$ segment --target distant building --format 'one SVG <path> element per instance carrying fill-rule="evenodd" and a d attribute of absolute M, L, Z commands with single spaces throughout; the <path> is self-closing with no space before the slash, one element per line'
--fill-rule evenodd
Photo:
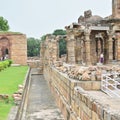
<path fill-rule="evenodd" d="M 8 33 L 0 33 L 0 56 L 1 60 L 8 58 L 8 59 L 12 59 L 14 64 L 17 64 L 26 65 L 27 61 L 27 40 L 25 35 L 24 34 L 16 33 L 12 32 L 12 33 L 10 32 L 6 32 Z"/>

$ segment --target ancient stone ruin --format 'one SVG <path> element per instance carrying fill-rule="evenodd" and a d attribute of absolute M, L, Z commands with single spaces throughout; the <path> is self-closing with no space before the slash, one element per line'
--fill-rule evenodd
<path fill-rule="evenodd" d="M 47 35 L 46 40 L 41 44 L 40 63 L 40 69 L 43 73 L 45 78 L 48 82 L 53 93 L 56 99 L 57 104 L 61 110 L 66 120 L 120 120 L 120 106 L 118 105 L 120 101 L 120 86 L 119 82 L 120 78 L 120 70 L 119 66 L 120 56 L 120 14 L 119 10 L 120 2 L 119 0 L 112 0 L 112 15 L 105 18 L 103 18 L 97 15 L 92 15 L 91 10 L 85 11 L 83 16 L 78 17 L 78 23 L 73 23 L 70 25 L 65 27 L 67 32 L 67 36 L 61 36 Z M 61 38 L 65 38 L 67 45 L 66 44 L 67 51 L 66 58 L 64 62 L 59 58 L 59 42 Z M 104 60 L 102 64 L 100 60 L 101 54 L 102 52 Z M 116 87 L 118 91 L 118 97 L 116 93 L 112 96 L 112 92 L 116 92 Z M 111 96 L 107 94 L 108 87 L 110 91 Z M 107 81 L 107 84 L 103 84 Z M 117 82 L 117 86 L 115 86 Z"/>
<path fill-rule="evenodd" d="M 3 60 L 7 58 L 8 59 L 12 59 L 14 64 L 17 64 L 26 65 L 27 61 L 27 40 L 25 35 L 23 34 L 13 33 L 9 33 L 9 32 L 7 33 L 1 33 L 0 36 L 0 59 Z"/>

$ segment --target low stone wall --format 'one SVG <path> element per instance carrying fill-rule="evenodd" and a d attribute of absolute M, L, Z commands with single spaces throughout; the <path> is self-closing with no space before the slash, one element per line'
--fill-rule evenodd
<path fill-rule="evenodd" d="M 36 60 L 32 59 L 34 60 L 27 60 L 27 64 L 32 68 L 36 68 L 40 67 L 40 60 Z"/>
<path fill-rule="evenodd" d="M 120 120 L 119 111 L 117 104 L 119 104 L 120 100 L 118 99 L 113 103 L 117 103 L 113 105 L 110 106 L 108 101 L 110 100 L 110 97 L 100 91 L 100 82 L 102 81 L 91 81 L 93 80 L 85 81 L 77 81 L 68 77 L 67 75 L 63 73 L 58 71 L 56 68 L 45 65 L 44 68 L 44 76 L 45 78 L 48 82 L 52 92 L 54 94 L 57 104 L 61 110 L 63 115 L 64 115 L 65 120 Z M 112 103 L 114 100 L 113 98 L 110 102 Z M 113 110 L 113 108 L 116 108 L 116 109 Z M 116 107 L 114 106 L 116 105 Z M 107 100 L 104 100 L 105 99 Z"/>

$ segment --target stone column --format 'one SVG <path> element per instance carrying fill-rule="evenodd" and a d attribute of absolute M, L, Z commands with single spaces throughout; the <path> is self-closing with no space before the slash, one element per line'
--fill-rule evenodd
<path fill-rule="evenodd" d="M 117 60 L 120 61 L 120 32 L 116 34 L 116 41 L 117 39 L 116 43 L 117 45 L 116 44 L 117 50 L 116 48 L 117 56 Z"/>
<path fill-rule="evenodd" d="M 91 57 L 90 52 L 91 54 L 90 49 L 90 32 L 86 32 L 85 35 L 85 40 L 86 52 L 86 63 L 87 65 L 91 65 Z"/>
<path fill-rule="evenodd" d="M 79 65 L 80 64 L 82 60 L 81 59 L 81 38 L 80 37 L 76 39 L 76 48 L 75 46 L 76 52 L 76 61 Z"/>
<path fill-rule="evenodd" d="M 109 36 L 108 45 L 108 53 L 109 55 L 108 62 L 112 62 L 113 58 L 113 42 L 112 38 L 113 36 L 110 32 Z"/>
<path fill-rule="evenodd" d="M 58 62 L 59 58 L 59 51 L 60 53 L 59 43 L 60 37 L 58 35 L 56 38 L 56 59 Z"/>
<path fill-rule="evenodd" d="M 54 63 L 56 61 L 60 58 L 58 56 L 59 52 L 58 54 L 59 50 L 58 51 L 59 47 L 58 38 L 53 37 L 50 42 L 51 44 L 52 45 L 48 47 L 50 47 L 51 59 Z"/>
<path fill-rule="evenodd" d="M 68 63 L 75 64 L 76 60 L 75 62 L 75 41 L 74 36 L 69 36 L 67 40 L 67 51 L 68 57 L 67 55 L 68 59 Z"/>

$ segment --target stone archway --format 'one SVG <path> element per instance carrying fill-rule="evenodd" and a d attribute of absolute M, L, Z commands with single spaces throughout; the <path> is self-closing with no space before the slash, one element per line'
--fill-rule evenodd
<path fill-rule="evenodd" d="M 92 31 L 91 36 L 91 57 L 92 55 L 91 60 L 92 64 L 95 64 L 100 62 L 100 56 L 102 52 L 104 56 L 104 63 L 107 63 L 109 58 L 108 55 L 108 37 L 106 31 L 94 31 L 96 30 Z"/>
<path fill-rule="evenodd" d="M 96 52 L 97 62 L 101 61 L 100 60 L 100 54 L 103 53 L 104 53 L 104 40 L 100 37 L 98 38 L 96 38 Z"/>
<path fill-rule="evenodd" d="M 10 44 L 9 40 L 5 37 L 2 37 L 0 40 L 0 57 L 3 61 L 5 57 L 9 58 L 8 57 L 10 58 Z"/>

